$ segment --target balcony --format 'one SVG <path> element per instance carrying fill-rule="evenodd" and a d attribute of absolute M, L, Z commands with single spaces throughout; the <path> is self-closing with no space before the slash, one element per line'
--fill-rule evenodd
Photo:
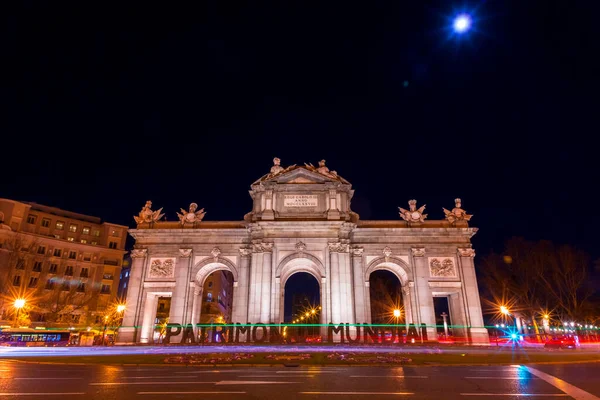
<path fill-rule="evenodd" d="M 118 266 L 119 264 L 119 262 L 114 260 L 104 260 L 103 263 L 105 265 Z"/>
<path fill-rule="evenodd" d="M 114 278 L 115 277 L 111 274 L 104 274 L 103 277 L 104 280 L 113 280 Z"/>

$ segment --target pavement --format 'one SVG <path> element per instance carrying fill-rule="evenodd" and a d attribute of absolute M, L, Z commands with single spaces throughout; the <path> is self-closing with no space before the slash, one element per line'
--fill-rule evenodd
<path fill-rule="evenodd" d="M 40 364 L 11 361 L 0 361 L 0 398 L 49 399 L 190 399 L 337 399 L 368 400 L 397 398 L 420 399 L 483 399 L 533 397 L 537 399 L 555 399 L 600 400 L 600 363 L 560 364 L 548 365 L 472 366 L 336 367 L 254 367 L 215 368 L 160 366 L 133 366 Z"/>

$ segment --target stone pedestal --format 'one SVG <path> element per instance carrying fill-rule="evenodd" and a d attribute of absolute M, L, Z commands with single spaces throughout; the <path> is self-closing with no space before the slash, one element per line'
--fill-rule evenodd
<path fill-rule="evenodd" d="M 126 305 L 121 328 L 119 328 L 119 333 L 117 337 L 117 344 L 132 344 L 138 342 L 139 332 L 139 324 L 141 309 L 144 273 L 146 269 L 147 249 L 134 249 L 131 253 L 132 261 L 128 286 Z"/>
<path fill-rule="evenodd" d="M 433 298 L 429 284 L 429 269 L 425 257 L 425 249 L 421 248 L 412 248 L 412 253 L 415 278 L 415 285 L 414 289 L 416 293 L 417 302 L 419 313 L 418 324 L 426 324 L 428 341 L 437 341 L 437 334 Z"/>

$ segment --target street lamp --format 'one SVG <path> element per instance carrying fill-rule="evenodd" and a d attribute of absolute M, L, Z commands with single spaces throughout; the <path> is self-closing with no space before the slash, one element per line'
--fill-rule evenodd
<path fill-rule="evenodd" d="M 461 34 L 466 32 L 471 28 L 472 22 L 471 16 L 463 13 L 456 16 L 453 22 L 453 28 L 456 33 Z"/>
<path fill-rule="evenodd" d="M 15 317 L 15 324 L 18 328 L 18 319 L 20 311 L 25 305 L 26 304 L 26 300 L 22 298 L 19 298 L 15 300 L 14 305 L 17 311 Z"/>
<path fill-rule="evenodd" d="M 125 311 L 126 307 L 124 304 L 120 304 L 118 305 L 117 306 L 117 312 L 121 313 Z"/>
<path fill-rule="evenodd" d="M 393 312 L 393 316 L 395 317 L 396 323 L 396 329 L 398 337 L 398 342 L 400 343 L 401 338 L 398 323 L 399 325 L 399 319 L 401 316 L 401 310 L 399 309 L 394 309 Z"/>

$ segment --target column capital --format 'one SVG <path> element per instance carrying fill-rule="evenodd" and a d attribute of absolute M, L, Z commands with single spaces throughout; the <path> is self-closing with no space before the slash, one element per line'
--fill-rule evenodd
<path fill-rule="evenodd" d="M 183 249 L 179 249 L 179 257 L 182 258 L 187 258 L 191 257 L 192 251 L 192 249 L 187 249 L 181 248 Z"/>
<path fill-rule="evenodd" d="M 250 256 L 252 252 L 252 248 L 248 247 L 241 247 L 240 249 L 239 247 L 240 256 L 243 257 L 248 257 Z"/>
<path fill-rule="evenodd" d="M 425 254 L 425 248 L 423 247 L 417 247 L 419 248 L 414 247 L 416 248 L 411 248 L 412 255 L 415 257 L 423 257 Z"/>
<path fill-rule="evenodd" d="M 349 244 L 340 242 L 330 242 L 329 244 L 328 242 L 329 251 L 332 252 L 341 253 L 345 253 L 349 252 Z"/>
<path fill-rule="evenodd" d="M 203 290 L 203 288 L 199 286 L 196 286 L 194 289 L 194 295 L 197 296 L 201 295 Z"/>
<path fill-rule="evenodd" d="M 364 248 L 362 247 L 356 246 L 358 247 L 354 247 L 351 249 L 353 257 L 362 257 L 362 256 L 364 252 Z"/>
<path fill-rule="evenodd" d="M 253 244 L 253 252 L 258 253 L 271 253 L 273 249 L 274 244 L 270 242 L 259 242 Z"/>
<path fill-rule="evenodd" d="M 139 249 L 135 249 L 131 250 L 131 257 L 134 258 L 142 258 L 147 256 L 147 249 L 145 248 L 141 248 Z"/>
<path fill-rule="evenodd" d="M 475 252 L 474 249 L 470 248 L 457 248 L 458 252 L 461 257 L 473 257 L 475 256 Z"/>
<path fill-rule="evenodd" d="M 408 296 L 410 293 L 410 287 L 408 286 L 402 286 L 402 289 L 403 295 Z"/>

